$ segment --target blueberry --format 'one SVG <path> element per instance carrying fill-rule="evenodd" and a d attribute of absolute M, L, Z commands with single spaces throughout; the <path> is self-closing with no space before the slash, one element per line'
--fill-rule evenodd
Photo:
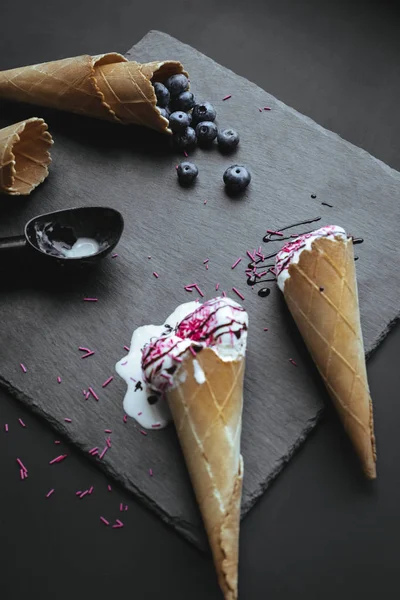
<path fill-rule="evenodd" d="M 186 161 L 179 164 L 177 170 L 178 180 L 181 185 L 191 185 L 194 181 L 198 175 L 198 169 L 196 165 L 190 162 Z"/>
<path fill-rule="evenodd" d="M 161 108 L 159 107 L 158 109 L 161 116 L 168 120 L 169 120 L 170 113 L 168 109 L 166 108 Z"/>
<path fill-rule="evenodd" d="M 175 74 L 168 78 L 165 84 L 169 91 L 171 96 L 177 96 L 188 89 L 189 82 L 186 76 L 182 74 Z"/>
<path fill-rule="evenodd" d="M 175 133 L 172 140 L 174 147 L 179 150 L 185 150 L 192 147 L 196 145 L 196 134 L 193 128 L 187 127 L 183 132 L 179 133 Z"/>
<path fill-rule="evenodd" d="M 191 121 L 191 116 L 183 111 L 176 111 L 171 113 L 169 119 L 170 127 L 173 132 L 177 132 L 182 131 L 190 125 Z"/>
<path fill-rule="evenodd" d="M 213 122 L 209 121 L 204 121 L 197 124 L 196 128 L 196 132 L 197 138 L 199 145 L 204 146 L 211 145 L 214 140 L 217 136 L 218 132 L 217 126 Z"/>
<path fill-rule="evenodd" d="M 236 148 L 239 143 L 240 138 L 238 134 L 235 130 L 231 129 L 225 129 L 218 132 L 217 140 L 219 148 L 223 152 L 231 152 Z"/>
<path fill-rule="evenodd" d="M 168 104 L 170 100 L 170 95 L 169 91 L 166 86 L 159 82 L 155 82 L 154 85 L 154 90 L 156 95 L 158 107 L 166 107 Z"/>
<path fill-rule="evenodd" d="M 204 102 L 195 105 L 193 109 L 192 116 L 192 120 L 194 125 L 200 122 L 205 121 L 214 121 L 216 117 L 216 111 L 212 105 L 208 102 Z"/>
<path fill-rule="evenodd" d="M 251 180 L 251 175 L 245 166 L 241 165 L 233 165 L 227 169 L 224 174 L 223 177 L 224 182 L 228 191 L 235 193 L 243 191 L 249 184 Z"/>
<path fill-rule="evenodd" d="M 195 98 L 193 93 L 189 91 L 185 91 L 180 94 L 173 100 L 173 104 L 174 110 L 178 110 L 187 112 L 194 107 L 195 103 Z"/>

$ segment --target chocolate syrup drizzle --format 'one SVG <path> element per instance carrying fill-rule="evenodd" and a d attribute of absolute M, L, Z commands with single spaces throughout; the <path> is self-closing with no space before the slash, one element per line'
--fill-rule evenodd
<path fill-rule="evenodd" d="M 248 273 L 247 278 L 247 284 L 252 287 L 255 285 L 276 281 L 275 270 L 275 261 L 270 261 L 278 254 L 279 250 L 264 256 L 262 253 L 256 253 L 257 259 L 248 264 L 248 269 L 253 270 L 253 273 Z M 318 216 L 317 217 L 306 220 L 272 230 L 263 237 L 263 242 L 266 243 L 282 241 L 293 240 L 301 236 L 312 232 L 314 229 L 300 233 L 292 234 L 285 237 L 281 232 L 303 225 L 308 225 L 320 221 L 322 217 Z M 267 297 L 270 292 L 270 288 L 264 287 L 257 292 L 260 297 Z M 352 237 L 353 244 L 359 244 L 363 242 L 363 238 L 356 238 Z M 265 275 L 271 275 L 271 277 L 261 278 Z M 358 255 L 355 259 L 358 260 Z"/>

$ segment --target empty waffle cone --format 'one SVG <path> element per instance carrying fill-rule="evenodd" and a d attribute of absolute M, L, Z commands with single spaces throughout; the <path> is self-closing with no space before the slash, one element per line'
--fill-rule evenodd
<path fill-rule="evenodd" d="M 299 262 L 289 264 L 289 275 L 284 284 L 284 297 L 295 321 L 323 379 L 348 434 L 360 459 L 366 476 L 371 479 L 376 478 L 376 454 L 373 421 L 373 412 L 367 377 L 359 310 L 353 246 L 351 238 L 336 237 L 333 241 L 324 237 L 313 240 L 310 252 L 306 250 L 302 251 Z"/>
<path fill-rule="evenodd" d="M 29 195 L 48 175 L 48 166 L 51 161 L 49 150 L 53 142 L 47 126 L 43 119 L 33 117 L 0 130 L 0 193 L 12 195 Z"/>
<path fill-rule="evenodd" d="M 187 377 L 168 393 L 168 399 L 179 439 L 205 526 L 213 556 L 220 586 L 223 592 L 225 600 L 236 600 L 238 595 L 238 552 L 243 471 L 243 462 L 240 452 L 240 443 L 243 396 L 243 381 L 245 366 L 245 358 L 234 361 L 222 361 L 216 353 L 208 347 L 199 352 L 195 358 L 190 355 L 181 366 Z M 197 383 L 202 371 L 206 377 L 204 383 Z"/>
<path fill-rule="evenodd" d="M 165 80 L 171 75 L 178 73 L 185 73 L 180 62 L 174 61 L 162 61 L 142 64 L 128 60 L 118 53 L 109 53 L 104 55 L 94 56 L 84 55 L 0 72 L 0 98 L 39 105 L 124 124 L 134 124 L 146 126 L 161 132 L 170 133 L 167 119 L 161 116 L 156 106 L 156 98 L 152 82 Z"/>

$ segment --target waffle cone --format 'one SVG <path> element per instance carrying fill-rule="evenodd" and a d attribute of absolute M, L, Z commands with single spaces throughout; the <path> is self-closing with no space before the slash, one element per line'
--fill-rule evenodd
<path fill-rule="evenodd" d="M 240 446 L 245 360 L 223 362 L 213 350 L 205 348 L 195 357 L 187 358 L 181 368 L 185 371 L 186 379 L 168 393 L 168 399 L 179 439 L 205 526 L 213 556 L 220 586 L 223 592 L 225 600 L 237 600 L 238 560 L 238 550 L 243 469 L 243 462 L 240 452 Z M 199 365 L 207 380 L 201 384 L 197 382 L 194 369 Z"/>
<path fill-rule="evenodd" d="M 152 81 L 163 81 L 171 75 L 184 72 L 181 63 L 176 61 L 164 61 L 141 64 L 136 62 L 131 62 L 118 53 L 109 53 L 104 55 L 94 56 L 84 55 L 0 72 L 0 98 L 39 105 L 124 124 L 134 124 L 146 126 L 161 132 L 170 133 L 167 120 L 161 116 L 156 108 L 156 99 Z"/>
<path fill-rule="evenodd" d="M 366 476 L 371 479 L 376 477 L 376 456 L 372 404 L 367 379 L 364 348 L 361 329 L 353 247 L 352 240 L 338 237 L 334 240 L 319 238 L 313 241 L 310 252 L 304 249 L 297 264 L 292 263 L 289 268 L 289 276 L 284 285 L 284 297 L 295 321 L 323 379 L 338 413 L 360 459 Z"/>
<path fill-rule="evenodd" d="M 27 195 L 48 176 L 48 166 L 51 161 L 49 149 L 53 142 L 46 123 L 40 118 L 31 118 L 0 130 L 0 193 L 12 195 Z"/>

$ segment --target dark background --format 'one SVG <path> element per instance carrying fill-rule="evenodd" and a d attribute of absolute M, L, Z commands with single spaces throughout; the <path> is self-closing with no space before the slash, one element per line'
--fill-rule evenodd
<path fill-rule="evenodd" d="M 400 146 L 399 139 L 400 51 L 399 22 L 394 3 L 382 2 L 363 3 L 285 0 L 219 0 L 152 2 L 72 0 L 65 4 L 48 0 L 33 3 L 24 0 L 1 8 L 0 69 L 85 53 L 125 52 L 150 29 L 160 29 L 175 36 L 256 83 L 290 105 L 400 170 Z M 68 447 L 69 459 L 49 473 L 48 452 L 60 453 L 66 446 L 53 446 L 54 434 L 2 391 L 0 395 L 0 473 L 2 484 L 0 506 L 1 551 L 0 556 L 1 598 L 13 600 L 35 595 L 43 600 L 90 597 L 100 600 L 125 593 L 135 598 L 220 599 L 210 559 L 200 554 L 112 482 L 112 492 L 107 492 L 107 479 L 74 450 Z M 332 411 L 327 409 L 324 420 L 242 524 L 240 576 L 241 597 L 249 600 L 267 597 L 271 600 L 302 598 L 318 599 L 395 597 L 399 596 L 398 559 L 400 533 L 400 438 L 398 431 L 400 416 L 398 359 L 400 346 L 400 330 L 397 326 L 367 365 L 375 408 L 379 480 L 373 485 L 364 482 L 343 432 Z M 119 502 L 129 504 L 128 512 L 123 513 L 124 530 L 103 528 L 97 516 L 118 517 Z M 29 460 L 30 480 L 20 483 L 14 460 L 20 454 Z M 93 496 L 78 501 L 73 491 L 95 485 Z M 43 498 L 51 486 L 57 490 L 51 499 Z M 17 423 L 18 416 L 27 423 L 26 430 Z M 3 423 L 9 423 L 10 434 L 4 434 Z"/>

